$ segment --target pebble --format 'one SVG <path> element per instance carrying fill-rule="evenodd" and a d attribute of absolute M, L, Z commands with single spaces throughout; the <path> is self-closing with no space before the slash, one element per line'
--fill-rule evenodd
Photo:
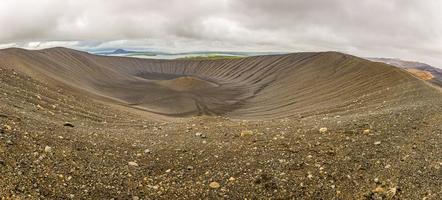
<path fill-rule="evenodd" d="M 203 138 L 207 138 L 206 137 L 203 133 L 199 132 L 198 131 L 195 135 L 195 136 Z"/>
<path fill-rule="evenodd" d="M 193 166 L 187 166 L 187 170 L 193 170 Z"/>
<path fill-rule="evenodd" d="M 374 189 L 373 192 L 376 193 L 383 193 L 385 191 L 382 187 L 378 187 Z"/>
<path fill-rule="evenodd" d="M 134 200 L 138 200 L 141 199 L 137 196 L 133 196 L 132 199 Z"/>
<path fill-rule="evenodd" d="M 380 145 L 381 143 L 381 141 L 378 141 L 374 142 L 374 145 Z"/>
<path fill-rule="evenodd" d="M 13 145 L 13 142 L 10 140 L 8 140 L 7 139 L 6 144 L 11 145 Z"/>
<path fill-rule="evenodd" d="M 328 131 L 329 130 L 325 127 L 323 127 L 319 129 L 320 134 L 321 133 L 324 133 Z"/>
<path fill-rule="evenodd" d="M 217 182 L 211 182 L 209 185 L 210 188 L 215 189 L 219 188 L 220 186 L 221 185 Z"/>
<path fill-rule="evenodd" d="M 52 147 L 48 146 L 45 146 L 44 151 L 44 152 L 49 153 L 52 151 Z"/>
<path fill-rule="evenodd" d="M 146 154 L 151 152 L 150 149 L 146 149 L 145 148 L 144 153 L 146 153 Z"/>
<path fill-rule="evenodd" d="M 4 125 L 4 129 L 7 131 L 13 130 L 12 129 L 12 127 L 8 125 Z"/>
<path fill-rule="evenodd" d="M 374 181 L 375 183 L 379 183 L 381 181 L 377 178 L 375 178 Z"/>
<path fill-rule="evenodd" d="M 235 181 L 236 179 L 233 177 L 231 177 L 227 180 L 231 181 Z"/>
<path fill-rule="evenodd" d="M 248 136 L 252 136 L 253 135 L 253 131 L 249 130 L 243 130 L 242 132 L 241 130 L 240 136 L 243 137 Z"/>
<path fill-rule="evenodd" d="M 128 165 L 131 166 L 138 167 L 139 165 L 135 162 L 128 162 Z"/>
<path fill-rule="evenodd" d="M 370 133 L 370 129 L 367 129 L 363 131 L 363 134 L 369 134 Z"/>

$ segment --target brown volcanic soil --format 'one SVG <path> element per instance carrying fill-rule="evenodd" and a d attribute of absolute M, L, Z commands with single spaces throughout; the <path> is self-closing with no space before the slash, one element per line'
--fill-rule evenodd
<path fill-rule="evenodd" d="M 225 199 L 378 199 L 382 198 L 403 199 L 440 199 L 442 195 L 442 91 L 397 68 L 338 53 L 304 53 L 275 56 L 264 56 L 230 60 L 202 61 L 167 61 L 95 56 L 67 49 L 57 48 L 40 51 L 29 51 L 14 49 L 0 50 L 0 195 L 6 198 L 39 199 Z M 186 118 L 197 114 L 220 115 L 224 117 L 206 116 Z M 319 132 L 322 127 L 327 127 L 327 131 Z"/>

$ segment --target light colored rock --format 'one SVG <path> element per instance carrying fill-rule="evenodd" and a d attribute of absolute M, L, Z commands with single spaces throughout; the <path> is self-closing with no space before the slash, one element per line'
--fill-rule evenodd
<path fill-rule="evenodd" d="M 397 191 L 397 187 L 393 187 L 391 188 L 386 192 L 387 194 L 388 199 L 391 199 L 396 195 Z"/>
<path fill-rule="evenodd" d="M 319 129 L 320 134 L 321 133 L 324 133 L 328 131 L 329 130 L 325 127 L 323 127 Z"/>
<path fill-rule="evenodd" d="M 48 146 L 45 146 L 44 151 L 44 152 L 49 153 L 52 151 L 52 147 Z"/>
<path fill-rule="evenodd" d="M 379 183 L 381 181 L 377 178 L 375 178 L 374 181 L 375 183 Z"/>
<path fill-rule="evenodd" d="M 370 133 L 370 129 L 365 129 L 363 132 L 363 134 L 369 134 Z"/>
<path fill-rule="evenodd" d="M 215 189 L 219 188 L 220 186 L 221 185 L 217 182 L 211 182 L 209 185 L 210 188 Z"/>
<path fill-rule="evenodd" d="M 233 177 L 231 177 L 227 180 L 231 181 L 235 181 L 236 179 Z"/>
<path fill-rule="evenodd" d="M 381 193 L 385 192 L 385 189 L 381 187 L 379 187 L 375 188 L 372 192 L 377 193 Z"/>
<path fill-rule="evenodd" d="M 140 166 L 135 162 L 132 161 L 127 163 L 129 164 L 127 165 L 137 167 Z"/>
<path fill-rule="evenodd" d="M 253 131 L 249 130 L 244 130 L 242 131 L 241 131 L 240 135 L 242 136 L 240 137 L 251 136 L 253 135 Z"/>
<path fill-rule="evenodd" d="M 380 145 L 381 143 L 381 141 L 378 141 L 374 142 L 374 145 Z"/>
<path fill-rule="evenodd" d="M 4 129 L 7 131 L 13 130 L 12 129 L 12 127 L 8 125 L 4 125 Z"/>

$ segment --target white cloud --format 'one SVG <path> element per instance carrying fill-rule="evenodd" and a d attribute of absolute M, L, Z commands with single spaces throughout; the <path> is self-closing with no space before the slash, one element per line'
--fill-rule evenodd
<path fill-rule="evenodd" d="M 432 64 L 442 66 L 442 61 L 438 58 L 442 51 L 442 1 L 436 0 L 417 1 L 413 0 L 364 0 L 360 1 L 348 0 L 215 0 L 99 0 L 0 0 L 0 44 L 11 44 L 31 48 L 42 48 L 57 45 L 81 49 L 105 47 L 159 48 L 175 50 L 208 50 L 307 51 L 337 50 L 362 56 L 374 56 L 397 57 L 428 62 Z"/>

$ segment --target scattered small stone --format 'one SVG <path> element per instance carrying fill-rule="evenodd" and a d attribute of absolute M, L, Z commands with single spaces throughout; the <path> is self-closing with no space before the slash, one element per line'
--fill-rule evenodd
<path fill-rule="evenodd" d="M 133 196 L 132 199 L 134 200 L 138 200 L 141 199 L 137 196 Z"/>
<path fill-rule="evenodd" d="M 228 180 L 233 182 L 233 181 L 237 180 L 233 177 L 230 177 Z"/>
<path fill-rule="evenodd" d="M 387 198 L 388 196 L 390 200 L 392 198 L 396 195 L 397 191 L 397 187 L 394 187 L 390 188 L 387 192 Z"/>
<path fill-rule="evenodd" d="M 381 187 L 377 187 L 371 192 L 377 193 L 381 193 L 386 192 L 384 191 L 386 190 Z"/>
<path fill-rule="evenodd" d="M 7 139 L 6 144 L 11 145 L 13 145 L 13 142 L 10 140 L 8 140 Z"/>
<path fill-rule="evenodd" d="M 385 167 L 385 169 L 387 169 L 391 168 L 391 165 L 389 164 L 388 163 Z"/>
<path fill-rule="evenodd" d="M 48 146 L 45 146 L 44 151 L 44 152 L 49 153 L 52 151 L 52 147 Z"/>
<path fill-rule="evenodd" d="M 210 188 L 215 189 L 219 188 L 220 186 L 221 185 L 217 182 L 211 182 L 209 185 Z"/>
<path fill-rule="evenodd" d="M 194 135 L 198 137 L 203 137 L 204 136 L 203 133 L 199 132 L 198 132 Z"/>
<path fill-rule="evenodd" d="M 157 185 L 151 187 L 154 189 L 157 190 L 159 189 L 159 186 Z"/>
<path fill-rule="evenodd" d="M 319 129 L 320 134 L 321 133 L 324 133 L 328 131 L 329 130 L 325 127 L 323 127 Z"/>
<path fill-rule="evenodd" d="M 13 130 L 12 129 L 12 127 L 8 125 L 4 125 L 4 129 L 7 131 Z"/>
<path fill-rule="evenodd" d="M 171 169 L 167 169 L 166 172 L 166 173 L 170 173 L 171 171 Z"/>
<path fill-rule="evenodd" d="M 128 162 L 129 167 L 130 166 L 137 167 L 140 166 L 135 162 L 131 161 L 133 162 Z"/>
<path fill-rule="evenodd" d="M 378 141 L 374 142 L 374 145 L 380 145 L 381 143 L 381 141 Z"/>
<path fill-rule="evenodd" d="M 253 131 L 249 130 L 243 130 L 242 132 L 241 130 L 240 136 L 243 137 L 248 136 L 252 136 L 253 135 Z"/>
<path fill-rule="evenodd" d="M 151 153 L 150 149 L 146 149 L 145 148 L 144 153 L 148 154 L 146 153 Z"/>
<path fill-rule="evenodd" d="M 69 122 L 65 122 L 63 125 L 63 126 L 70 127 L 74 127 L 74 125 L 73 124 Z"/>
<path fill-rule="evenodd" d="M 370 133 L 370 129 L 367 129 L 363 131 L 363 134 L 369 134 Z"/>
<path fill-rule="evenodd" d="M 375 183 L 379 183 L 381 181 L 377 178 L 375 178 L 374 181 Z"/>
<path fill-rule="evenodd" d="M 193 166 L 187 166 L 187 170 L 190 170 L 188 171 L 193 170 Z"/>

